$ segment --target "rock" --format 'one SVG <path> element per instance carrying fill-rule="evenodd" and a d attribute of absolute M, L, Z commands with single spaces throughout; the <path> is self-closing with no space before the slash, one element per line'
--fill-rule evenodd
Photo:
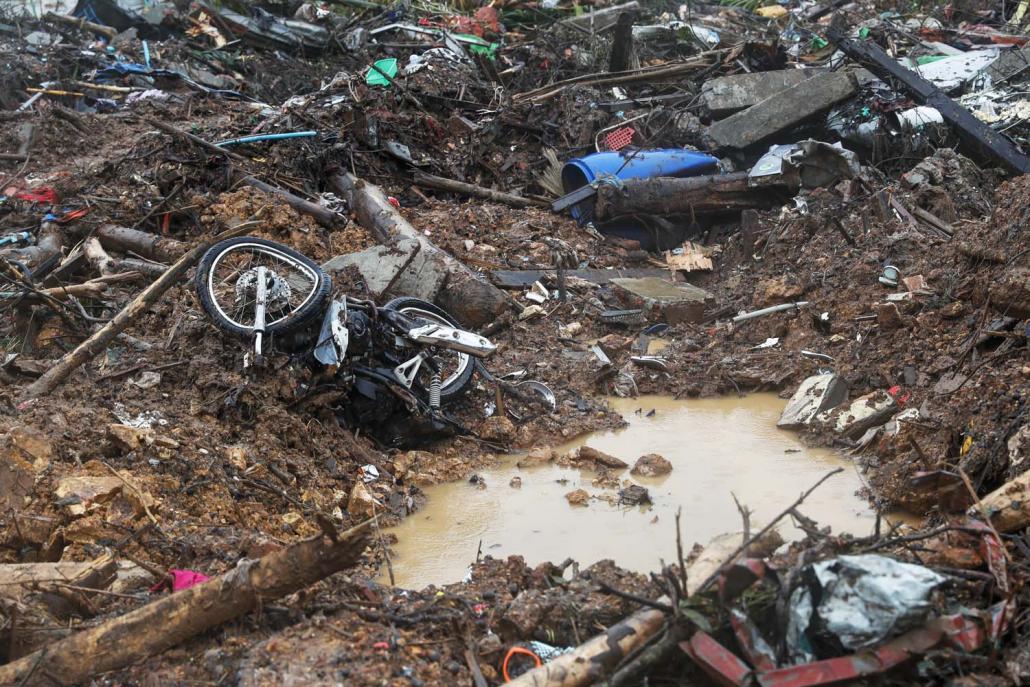
<path fill-rule="evenodd" d="M 631 470 L 631 474 L 646 477 L 654 477 L 663 476 L 671 473 L 673 467 L 671 463 L 661 455 L 652 453 L 640 457 L 636 462 Z"/>
<path fill-rule="evenodd" d="M 305 521 L 301 514 L 294 511 L 289 511 L 281 516 L 283 523 L 291 530 L 296 531 L 300 525 Z M 353 491 L 352 493 L 352 499 L 353 497 Z"/>
<path fill-rule="evenodd" d="M 597 343 L 605 354 L 611 358 L 615 357 L 618 353 L 629 349 L 635 339 L 623 336 L 613 333 L 600 338 Z"/>
<path fill-rule="evenodd" d="M 571 506 L 581 506 L 586 507 L 590 499 L 589 493 L 582 489 L 577 489 L 564 495 Z"/>
<path fill-rule="evenodd" d="M 227 461 L 236 469 L 242 471 L 247 468 L 247 464 L 245 450 L 239 446 L 231 446 L 226 448 L 225 453 Z"/>
<path fill-rule="evenodd" d="M 884 424 L 898 411 L 898 407 L 893 398 L 886 392 L 881 390 L 856 398 L 848 407 L 826 412 L 819 415 L 817 420 L 833 427 L 835 432 L 852 439 L 857 439 L 869 429 Z"/>
<path fill-rule="evenodd" d="M 107 435 L 111 442 L 116 448 L 124 453 L 128 453 L 136 450 L 145 445 L 150 445 L 154 439 L 154 433 L 152 429 L 138 428 L 127 425 L 114 423 L 107 426 Z"/>
<path fill-rule="evenodd" d="M 521 468 L 543 465 L 554 461 L 557 457 L 556 452 L 549 448 L 536 448 L 522 456 L 516 463 L 516 467 Z"/>
<path fill-rule="evenodd" d="M 583 332 L 583 325 L 579 322 L 572 322 L 568 324 L 559 326 L 559 336 L 565 338 L 572 338 Z"/>
<path fill-rule="evenodd" d="M 16 449 L 10 448 L 0 455 L 0 504 L 4 512 L 11 511 L 18 512 L 24 507 L 26 497 L 31 494 L 35 483 L 36 473 L 31 463 L 24 459 Z"/>
<path fill-rule="evenodd" d="M 488 418 L 481 423 L 478 429 L 478 434 L 480 438 L 489 441 L 506 444 L 511 442 L 515 437 L 516 429 L 512 421 L 508 418 L 502 415 L 495 415 Z"/>
<path fill-rule="evenodd" d="M 756 290 L 757 296 L 756 305 L 760 307 L 766 307 L 800 300 L 804 294 L 804 290 L 801 284 L 786 276 L 781 276 L 776 278 L 764 280 L 759 284 Z"/>
<path fill-rule="evenodd" d="M 752 106 L 786 89 L 793 87 L 816 75 L 813 70 L 791 69 L 783 70 L 745 73 L 711 79 L 705 82 L 702 87 L 702 102 L 717 119 Z"/>
<path fill-rule="evenodd" d="M 347 510 L 350 515 L 354 517 L 367 518 L 372 516 L 375 512 L 381 506 L 368 490 L 363 482 L 357 481 L 350 494 L 348 501 Z"/>
<path fill-rule="evenodd" d="M 810 376 L 804 380 L 785 407 L 777 423 L 778 427 L 786 429 L 798 429 L 812 421 L 820 413 L 835 408 L 848 398 L 848 384 L 841 376 L 832 373 Z"/>
<path fill-rule="evenodd" d="M 1030 267 L 1012 267 L 1001 273 L 991 288 L 991 301 L 993 309 L 1004 315 L 1021 319 L 1030 317 Z"/>
<path fill-rule="evenodd" d="M 619 503 L 625 505 L 639 505 L 652 503 L 651 498 L 647 489 L 640 485 L 632 484 L 619 491 Z"/>
<path fill-rule="evenodd" d="M 610 455 L 588 446 L 581 446 L 576 454 L 579 461 L 595 463 L 609 468 L 622 469 L 629 467 L 628 463 L 616 457 Z"/>
<path fill-rule="evenodd" d="M 1018 477 L 1006 483 L 982 499 L 982 504 L 996 529 L 1003 533 L 1020 531 L 1030 525 L 1030 471 L 1026 471 Z M 979 510 L 977 506 L 972 506 L 969 511 L 970 515 L 979 516 Z"/>
<path fill-rule="evenodd" d="M 522 481 L 521 477 L 517 476 L 513 476 L 509 483 L 509 487 L 517 489 L 521 489 L 522 485 Z"/>
<path fill-rule="evenodd" d="M 54 493 L 55 499 L 61 502 L 66 513 L 74 517 L 82 516 L 96 505 L 110 501 L 123 490 L 124 484 L 117 476 L 93 476 L 85 475 L 64 477 L 59 481 Z"/>
<path fill-rule="evenodd" d="M 49 467 L 53 452 L 52 444 L 46 434 L 32 427 L 20 425 L 10 429 L 7 436 L 8 442 L 21 453 L 22 457 L 32 462 L 34 470 L 39 472 Z"/>
<path fill-rule="evenodd" d="M 152 585 L 155 581 L 152 573 L 131 561 L 118 560 L 116 577 L 110 588 L 112 592 L 125 594 L 140 591 Z"/>
<path fill-rule="evenodd" d="M 780 90 L 758 103 L 710 126 L 708 130 L 709 136 L 718 147 L 744 149 L 761 142 L 789 129 L 801 122 L 828 109 L 834 105 L 853 96 L 858 86 L 853 74 L 843 72 L 832 72 L 818 75 L 802 81 L 791 87 Z"/>
<path fill-rule="evenodd" d="M 908 325 L 907 321 L 900 312 L 896 303 L 890 302 L 877 304 L 876 309 L 876 321 L 878 325 L 882 330 L 889 331 L 905 327 Z"/>
<path fill-rule="evenodd" d="M 525 321 L 543 315 L 544 309 L 539 305 L 534 304 L 524 308 L 519 315 L 518 319 L 521 321 Z"/>
<path fill-rule="evenodd" d="M 625 308 L 630 309 L 642 308 L 651 319 L 660 319 L 670 324 L 687 323 L 698 323 L 703 320 L 705 306 L 714 302 L 714 297 L 709 292 L 689 284 L 673 282 L 653 277 L 644 278 L 614 278 L 610 280 L 615 295 Z"/>

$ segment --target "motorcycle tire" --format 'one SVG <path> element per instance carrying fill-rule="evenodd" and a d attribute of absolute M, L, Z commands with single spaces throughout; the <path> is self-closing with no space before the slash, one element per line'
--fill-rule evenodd
<path fill-rule="evenodd" d="M 225 240 L 213 245 L 203 256 L 198 267 L 195 279 L 195 287 L 202 306 L 217 326 L 227 332 L 243 338 L 253 335 L 255 330 L 233 320 L 219 305 L 214 289 L 212 273 L 221 260 L 233 253 L 263 254 L 294 267 L 313 283 L 302 301 L 283 316 L 265 324 L 265 334 L 285 334 L 296 330 L 309 322 L 323 311 L 329 298 L 332 284 L 329 275 L 317 264 L 302 254 L 287 246 L 261 238 L 244 236 Z"/>
<path fill-rule="evenodd" d="M 393 310 L 410 317 L 419 317 L 457 328 L 462 327 L 451 315 L 441 308 L 427 301 L 413 297 L 398 297 L 385 304 L 384 309 Z M 441 389 L 441 402 L 445 403 L 458 397 L 466 392 L 474 374 L 476 366 L 476 358 L 466 353 L 452 352 L 458 361 L 458 369 L 443 382 Z"/>

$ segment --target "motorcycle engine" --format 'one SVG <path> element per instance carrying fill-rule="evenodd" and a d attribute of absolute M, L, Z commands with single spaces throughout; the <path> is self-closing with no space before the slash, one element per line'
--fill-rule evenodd
<path fill-rule="evenodd" d="M 348 312 L 346 326 L 349 333 L 349 342 L 348 347 L 350 351 L 347 355 L 360 355 L 368 351 L 371 343 L 371 322 L 368 316 L 364 313 L 358 310 L 352 310 Z"/>

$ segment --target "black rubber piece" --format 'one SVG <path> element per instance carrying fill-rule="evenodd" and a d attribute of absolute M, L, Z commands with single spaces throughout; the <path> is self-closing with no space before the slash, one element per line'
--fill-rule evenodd
<path fill-rule="evenodd" d="M 450 325 L 456 328 L 462 328 L 460 324 L 446 311 L 430 302 L 414 297 L 398 297 L 388 302 L 383 308 L 400 312 L 404 315 L 404 310 L 410 308 L 416 308 L 436 315 Z M 448 402 L 459 397 L 465 393 L 474 374 L 477 360 L 474 356 L 469 355 L 469 362 L 462 373 L 451 383 L 441 387 L 441 403 Z"/>
<path fill-rule="evenodd" d="M 244 236 L 225 240 L 214 245 L 202 257 L 195 278 L 195 287 L 202 306 L 217 326 L 225 331 L 241 337 L 249 337 L 254 333 L 252 328 L 240 327 L 224 318 L 219 312 L 207 287 L 207 277 L 217 256 L 232 246 L 242 244 L 256 244 L 303 264 L 316 272 L 317 286 L 315 294 L 307 303 L 289 317 L 267 326 L 265 330 L 266 334 L 284 334 L 296 330 L 324 311 L 332 286 L 330 277 L 319 265 L 300 253 L 287 246 L 261 238 Z"/>

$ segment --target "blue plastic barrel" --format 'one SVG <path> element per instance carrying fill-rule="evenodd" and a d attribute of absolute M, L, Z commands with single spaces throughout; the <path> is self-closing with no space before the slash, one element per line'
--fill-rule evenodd
<path fill-rule="evenodd" d="M 663 177 L 684 177 L 714 173 L 718 172 L 718 160 L 712 156 L 692 150 L 676 149 L 658 149 L 654 150 L 628 150 L 596 153 L 570 160 L 562 168 L 562 181 L 564 192 L 568 193 L 591 183 L 601 176 L 608 175 L 621 179 Z M 589 199 L 570 208 L 573 217 L 581 222 L 591 221 L 593 201 Z"/>

